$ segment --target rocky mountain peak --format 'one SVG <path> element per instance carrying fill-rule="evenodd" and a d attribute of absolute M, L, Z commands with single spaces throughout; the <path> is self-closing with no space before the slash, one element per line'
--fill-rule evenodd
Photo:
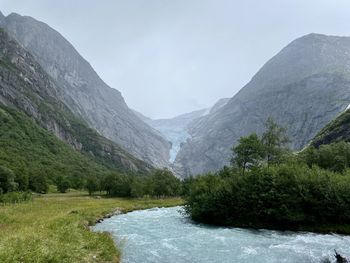
<path fill-rule="evenodd" d="M 128 107 L 119 91 L 108 86 L 98 75 L 92 67 L 64 37 L 58 32 L 47 25 L 30 17 L 11 14 L 4 19 L 2 26 L 16 38 L 18 42 L 22 45 L 31 53 L 44 69 L 56 82 L 63 100 L 70 110 L 83 119 L 88 123 L 90 127 L 96 130 L 102 135 L 122 146 L 126 150 L 135 156 L 158 167 L 164 167 L 168 166 L 170 143 L 164 139 L 161 135 L 138 117 Z"/>

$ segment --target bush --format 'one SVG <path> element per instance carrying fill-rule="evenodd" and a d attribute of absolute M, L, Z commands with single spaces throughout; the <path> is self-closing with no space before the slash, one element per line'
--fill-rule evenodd
<path fill-rule="evenodd" d="M 311 168 L 298 164 L 286 164 L 265 168 L 259 168 L 249 172 L 244 176 L 233 171 L 229 177 L 208 174 L 195 179 L 191 186 L 187 199 L 186 211 L 195 220 L 208 223 L 258 228 L 294 229 L 315 228 L 322 226 L 350 224 L 350 177 L 338 174 L 315 167 Z"/>
<path fill-rule="evenodd" d="M 57 190 L 62 193 L 66 193 L 70 186 L 70 181 L 68 179 L 61 176 L 62 177 L 58 177 L 56 185 L 57 185 Z"/>
<path fill-rule="evenodd" d="M 47 181 L 46 176 L 40 173 L 34 173 L 36 174 L 31 174 L 29 178 L 29 188 L 33 191 L 35 192 L 44 194 L 48 192 L 49 186 L 48 182 Z"/>
<path fill-rule="evenodd" d="M 14 191 L 16 190 L 18 185 L 15 181 L 15 175 L 13 171 L 3 166 L 0 166 L 0 193 L 5 193 L 9 192 Z"/>
<path fill-rule="evenodd" d="M 318 148 L 312 147 L 314 146 L 309 147 L 302 152 L 299 156 L 301 160 L 308 164 L 309 167 L 316 165 L 322 168 L 334 171 L 335 172 L 343 173 L 350 165 L 350 144 L 345 142 L 337 142 L 327 145 L 322 145 Z"/>
<path fill-rule="evenodd" d="M 0 203 L 17 203 L 32 200 L 32 194 L 29 192 L 9 192 L 5 194 L 0 194 Z"/>

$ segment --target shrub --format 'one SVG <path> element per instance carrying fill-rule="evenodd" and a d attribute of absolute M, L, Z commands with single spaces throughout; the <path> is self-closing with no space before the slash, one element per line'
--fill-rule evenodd
<path fill-rule="evenodd" d="M 15 181 L 15 175 L 13 171 L 3 166 L 0 166 L 0 193 L 5 193 L 9 192 L 14 191 L 16 190 L 18 185 Z"/>
<path fill-rule="evenodd" d="M 29 192 L 9 192 L 5 194 L 0 194 L 0 203 L 17 203 L 32 200 L 33 197 L 31 193 Z"/>
<path fill-rule="evenodd" d="M 343 225 L 350 224 L 350 177 L 324 170 L 316 167 L 310 168 L 304 165 L 296 164 L 286 164 L 262 168 L 250 171 L 244 176 L 233 171 L 230 176 L 224 178 L 218 175 L 205 175 L 195 179 L 187 197 L 186 211 L 193 219 L 208 223 L 260 228 L 296 229 L 307 227 L 338 224 Z"/>

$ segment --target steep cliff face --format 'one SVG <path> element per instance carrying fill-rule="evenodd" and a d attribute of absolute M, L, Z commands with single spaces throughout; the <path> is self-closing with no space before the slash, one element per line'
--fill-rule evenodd
<path fill-rule="evenodd" d="M 156 166 L 161 167 L 168 165 L 170 144 L 162 136 L 136 116 L 133 111 L 129 109 L 119 91 L 108 86 L 102 81 L 87 61 L 79 55 L 79 54 L 67 40 L 57 32 L 45 24 L 29 17 L 26 17 L 15 14 L 11 14 L 5 18 L 0 19 L 1 26 L 5 28 L 31 53 L 49 75 L 53 78 L 56 83 L 63 100 L 73 113 L 83 118 L 90 126 L 98 131 L 102 135 L 116 142 L 133 155 Z"/>
<path fill-rule="evenodd" d="M 6 32 L 0 28 L 0 106 L 4 106 L 16 109 L 24 113 L 28 116 L 35 120 L 37 124 L 54 134 L 62 140 L 70 144 L 76 150 L 87 155 L 96 161 L 108 167 L 125 171 L 131 171 L 145 173 L 152 168 L 149 165 L 137 159 L 126 152 L 118 145 L 99 135 L 93 130 L 86 125 L 84 121 L 74 116 L 67 106 L 61 100 L 63 96 L 58 87 L 36 61 L 34 57 L 29 53 Z"/>
<path fill-rule="evenodd" d="M 230 149 L 237 141 L 241 137 L 253 132 L 262 133 L 263 125 L 267 118 L 271 117 L 281 125 L 286 126 L 291 142 L 291 148 L 300 149 L 310 141 L 316 134 L 323 127 L 349 105 L 350 101 L 350 38 L 327 36 L 315 34 L 310 34 L 294 41 L 264 65 L 248 84 L 223 107 L 201 119 L 196 125 L 192 125 L 190 130 L 191 138 L 181 149 L 176 159 L 175 163 L 184 174 L 196 174 L 219 169 L 229 161 L 231 153 Z"/>

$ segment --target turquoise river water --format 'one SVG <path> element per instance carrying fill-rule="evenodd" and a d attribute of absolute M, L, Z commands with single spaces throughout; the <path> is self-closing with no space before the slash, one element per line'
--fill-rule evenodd
<path fill-rule="evenodd" d="M 328 258 L 334 263 L 334 248 L 343 255 L 350 258 L 350 236 L 346 236 L 330 234 L 326 235 L 310 233 L 283 232 L 266 230 L 252 230 L 236 228 L 215 227 L 194 223 L 181 213 L 181 206 L 171 208 L 160 208 L 136 211 L 112 217 L 93 227 L 93 231 L 107 231 L 111 233 L 115 241 L 122 249 L 122 263 L 198 263 L 212 263 L 245 262 L 254 263 L 265 262 L 292 263 L 321 262 Z"/>

